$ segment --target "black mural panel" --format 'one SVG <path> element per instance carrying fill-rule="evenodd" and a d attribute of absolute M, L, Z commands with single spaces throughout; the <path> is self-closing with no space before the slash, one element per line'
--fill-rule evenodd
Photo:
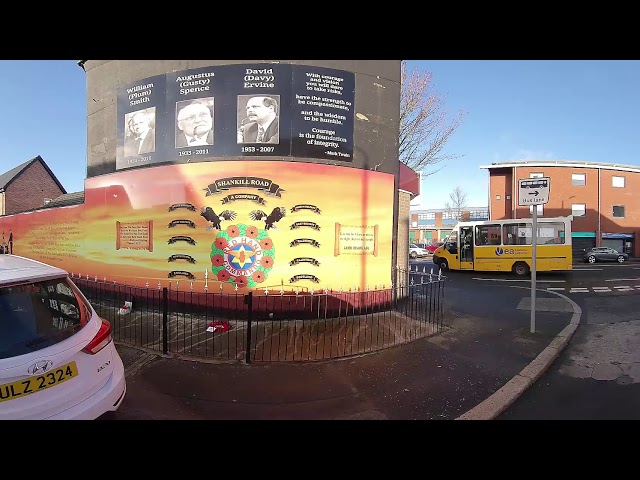
<path fill-rule="evenodd" d="M 164 143 L 163 135 L 166 130 L 165 99 L 165 86 L 166 77 L 162 75 L 145 79 L 119 89 L 117 97 L 117 140 L 116 169 L 122 169 L 158 163 L 167 161 L 167 157 L 163 147 Z"/>
<path fill-rule="evenodd" d="M 220 77 L 218 68 L 211 67 L 190 70 L 167 74 L 166 91 L 167 133 L 165 137 L 165 150 L 167 154 L 167 160 L 173 163 L 181 163 L 195 161 L 220 154 L 220 146 L 221 130 L 216 121 L 225 113 L 222 103 L 225 96 L 223 86 L 224 79 Z"/>
<path fill-rule="evenodd" d="M 224 128 L 229 130 L 233 127 L 234 138 L 224 137 L 229 140 L 228 156 L 290 156 L 291 150 L 291 81 L 292 75 L 291 65 L 271 64 L 261 64 L 225 66 L 225 76 L 228 87 L 229 101 L 234 102 L 233 112 L 224 117 L 227 122 L 235 120 L 233 125 L 226 124 Z"/>
<path fill-rule="evenodd" d="M 208 161 L 230 157 L 298 157 L 347 162 L 353 160 L 355 74 L 326 68 L 283 64 L 251 64 L 214 66 L 175 72 L 142 80 L 118 89 L 118 151 L 116 165 L 117 170 L 164 162 L 177 163 Z M 139 138 L 141 133 L 148 132 L 144 138 Z"/>
<path fill-rule="evenodd" d="M 292 156 L 343 161 L 353 161 L 353 152 L 355 77 L 353 73 L 318 67 L 298 66 L 293 70 L 292 129 Z"/>

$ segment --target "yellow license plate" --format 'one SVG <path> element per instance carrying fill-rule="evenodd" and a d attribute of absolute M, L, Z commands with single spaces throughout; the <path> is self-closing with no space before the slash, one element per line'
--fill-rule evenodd
<path fill-rule="evenodd" d="M 31 377 L 11 383 L 0 385 L 0 402 L 11 400 L 54 387 L 78 375 L 78 371 L 75 362 L 71 362 L 67 364 L 54 369 L 41 375 Z"/>

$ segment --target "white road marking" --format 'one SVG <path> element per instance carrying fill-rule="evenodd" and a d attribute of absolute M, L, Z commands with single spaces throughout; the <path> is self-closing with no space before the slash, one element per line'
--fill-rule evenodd
<path fill-rule="evenodd" d="M 636 281 L 640 280 L 640 278 L 623 278 L 619 279 L 607 279 L 604 281 L 608 282 L 627 281 Z"/>
<path fill-rule="evenodd" d="M 587 293 L 589 292 L 588 288 L 571 288 L 570 291 L 570 293 Z"/>
<path fill-rule="evenodd" d="M 571 271 L 603 271 L 603 269 L 601 268 L 576 268 Z"/>
<path fill-rule="evenodd" d="M 563 287 L 548 287 L 547 290 L 556 291 L 563 291 L 566 289 Z"/>
<path fill-rule="evenodd" d="M 479 278 L 473 277 L 472 280 L 487 281 L 510 282 L 527 282 L 531 283 L 531 279 L 506 279 L 484 278 Z M 565 283 L 567 280 L 543 280 L 537 279 L 537 283 Z"/>
<path fill-rule="evenodd" d="M 595 293 L 596 292 L 611 292 L 611 289 L 608 287 L 592 287 Z"/>
<path fill-rule="evenodd" d="M 629 291 L 633 290 L 633 287 L 631 286 L 614 286 L 614 288 L 620 291 Z"/>

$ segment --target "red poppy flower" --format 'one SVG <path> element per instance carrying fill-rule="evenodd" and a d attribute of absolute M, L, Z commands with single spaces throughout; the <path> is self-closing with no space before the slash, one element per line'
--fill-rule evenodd
<path fill-rule="evenodd" d="M 265 268 L 272 268 L 273 266 L 273 258 L 269 256 L 263 256 L 261 259 L 261 265 Z"/>
<path fill-rule="evenodd" d="M 226 230 L 227 234 L 231 237 L 235 237 L 238 236 L 239 232 L 239 228 L 235 225 L 230 225 Z"/>
<path fill-rule="evenodd" d="M 223 237 L 217 237 L 214 243 L 217 249 L 223 250 L 227 245 L 227 240 Z"/>
<path fill-rule="evenodd" d="M 257 237 L 259 232 L 257 228 L 253 226 L 249 226 L 246 230 L 246 232 L 245 233 L 247 237 L 252 238 L 252 239 Z"/>
<path fill-rule="evenodd" d="M 252 278 L 256 283 L 260 283 L 264 282 L 265 278 L 266 278 L 264 273 L 258 270 L 253 273 Z"/>
<path fill-rule="evenodd" d="M 230 276 L 229 272 L 223 269 L 224 270 L 220 270 L 217 275 L 219 281 L 225 282 L 225 281 L 229 280 Z"/>
<path fill-rule="evenodd" d="M 211 261 L 214 266 L 223 266 L 224 262 L 224 257 L 221 255 L 215 255 L 211 257 Z"/>
<path fill-rule="evenodd" d="M 240 275 L 236 277 L 235 276 L 235 281 L 236 285 L 240 288 L 246 287 L 248 283 L 247 277 L 243 276 L 244 275 Z"/>
<path fill-rule="evenodd" d="M 271 239 L 267 238 L 260 241 L 260 244 L 263 250 L 269 250 L 273 247 L 273 243 Z"/>

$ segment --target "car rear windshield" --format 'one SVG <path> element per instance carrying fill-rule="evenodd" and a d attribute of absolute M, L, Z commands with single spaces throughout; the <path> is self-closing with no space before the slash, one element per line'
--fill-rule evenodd
<path fill-rule="evenodd" d="M 0 359 L 22 355 L 48 347 L 69 338 L 85 326 L 91 316 L 91 311 L 80 295 L 74 284 L 66 276 L 58 279 L 9 286 L 0 288 Z"/>

